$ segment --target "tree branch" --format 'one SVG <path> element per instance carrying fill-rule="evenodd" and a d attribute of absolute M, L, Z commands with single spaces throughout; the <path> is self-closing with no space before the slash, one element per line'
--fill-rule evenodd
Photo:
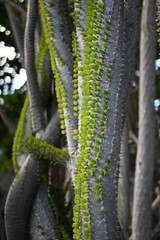
<path fill-rule="evenodd" d="M 25 54 L 25 65 L 27 77 L 28 95 L 29 93 L 30 106 L 32 121 L 32 126 L 33 130 L 35 133 L 41 130 L 45 127 L 45 121 L 44 117 L 43 106 L 39 88 L 35 66 L 35 57 L 34 40 L 37 17 L 38 9 L 38 0 L 34 1 L 29 0 L 28 4 L 28 8 L 26 25 L 25 32 L 24 44 Z"/>
<path fill-rule="evenodd" d="M 136 161 L 135 180 L 134 189 L 133 212 L 133 226 L 132 231 L 133 239 L 140 240 L 142 239 L 149 240 L 151 239 L 151 209 L 152 199 L 153 177 L 155 154 L 155 113 L 154 109 L 155 89 L 155 70 L 154 63 L 156 56 L 156 35 L 155 12 L 155 1 L 151 0 L 144 0 L 143 4 L 141 21 L 140 52 L 140 68 L 141 76 L 140 74 L 139 93 L 139 122 L 138 145 Z"/>

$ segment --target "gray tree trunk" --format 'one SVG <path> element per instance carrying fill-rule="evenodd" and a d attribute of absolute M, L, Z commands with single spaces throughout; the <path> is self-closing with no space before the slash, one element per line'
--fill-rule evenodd
<path fill-rule="evenodd" d="M 128 122 L 126 118 L 126 120 L 121 144 L 121 148 L 120 161 L 121 159 L 120 166 L 120 181 L 119 186 L 120 194 L 119 192 L 120 208 L 120 221 L 122 228 L 124 234 L 127 240 L 128 234 L 128 229 L 129 211 L 129 158 L 128 139 Z"/>
<path fill-rule="evenodd" d="M 136 166 L 135 182 L 134 191 L 133 216 L 133 240 L 143 240 L 141 239 L 150 240 L 151 238 L 151 211 L 152 191 L 153 175 L 154 163 L 155 141 L 155 121 L 154 108 L 155 86 L 155 73 L 154 64 L 156 49 L 156 42 L 155 19 L 155 1 L 151 0 L 144 0 L 143 5 L 141 23 L 140 55 L 140 75 L 139 98 L 139 133 Z"/>

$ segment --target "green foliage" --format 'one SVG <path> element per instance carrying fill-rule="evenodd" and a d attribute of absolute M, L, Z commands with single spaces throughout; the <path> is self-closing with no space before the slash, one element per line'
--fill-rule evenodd
<path fill-rule="evenodd" d="M 19 169 L 17 161 L 17 154 L 21 147 L 21 141 L 24 133 L 24 129 L 26 114 L 27 108 L 28 110 L 29 102 L 29 98 L 27 97 L 24 103 L 24 105 L 21 112 L 17 128 L 13 143 L 12 156 L 13 165 L 15 173 L 18 174 Z"/>
<path fill-rule="evenodd" d="M 28 153 L 29 153 L 34 157 L 39 160 L 46 160 L 50 162 L 51 164 L 55 165 L 61 163 L 61 164 L 65 164 L 65 163 L 69 158 L 68 152 L 64 151 L 53 146 L 32 136 L 27 136 L 21 141 L 21 145 L 22 149 Z"/>
<path fill-rule="evenodd" d="M 50 53 L 51 63 L 52 68 L 54 76 L 55 76 L 56 92 L 58 103 L 59 110 L 60 114 L 61 124 L 62 134 L 65 134 L 65 130 L 64 119 L 66 117 L 68 118 L 68 116 L 65 116 L 63 108 L 66 108 L 67 104 L 66 91 L 62 82 L 61 79 L 60 75 L 57 68 L 56 61 L 57 59 L 62 66 L 64 63 L 62 58 L 61 60 L 58 53 L 56 50 L 52 41 L 52 35 L 54 30 L 52 27 L 52 23 L 50 14 L 47 10 L 43 0 L 39 0 L 41 15 L 46 42 L 48 48 Z"/>
<path fill-rule="evenodd" d="M 91 230 L 90 217 L 86 219 L 86 216 L 90 216 L 89 209 L 89 198 L 88 191 L 89 193 L 88 178 L 94 177 L 94 173 L 98 169 L 103 136 L 104 134 L 104 129 L 107 119 L 107 112 L 109 109 L 108 105 L 109 93 L 107 90 L 101 91 L 101 73 L 108 39 L 110 32 L 110 19 L 105 19 L 105 24 L 102 23 L 102 19 L 104 11 L 105 3 L 103 0 L 101 4 L 95 0 L 93 1 L 88 1 L 87 5 L 86 28 L 86 32 L 83 32 L 84 48 L 84 63 L 82 67 L 75 68 L 76 78 L 78 76 L 82 78 L 82 103 L 80 117 L 80 128 L 78 137 L 80 146 L 80 151 L 77 157 L 77 173 L 75 179 L 75 200 L 73 224 L 74 232 L 74 239 L 80 239 L 81 234 L 80 225 L 83 229 L 84 239 L 91 239 Z M 75 26 L 79 29 L 82 29 L 80 23 L 80 13 L 81 5 L 80 1 L 75 1 L 75 9 L 71 15 L 73 18 Z M 97 202 L 102 203 L 102 195 L 101 184 L 99 181 L 95 187 L 95 191 L 97 195 Z M 73 44 L 75 53 L 74 54 L 77 60 L 81 60 L 78 51 L 75 34 L 73 34 Z M 109 162 L 106 160 L 102 169 L 99 170 L 99 179 L 106 174 Z M 111 62 L 106 70 L 106 78 L 111 80 L 112 64 Z M 99 131 L 95 131 L 96 122 L 100 117 L 100 124 Z M 100 95 L 103 96 L 103 101 L 102 106 L 97 100 Z"/>
<path fill-rule="evenodd" d="M 106 129 L 109 107 L 109 101 L 111 101 L 110 86 L 112 79 L 112 73 L 116 68 L 121 68 L 121 64 L 113 68 L 114 56 L 111 49 L 107 49 L 108 43 L 112 46 L 111 41 L 121 42 L 113 37 L 109 40 L 111 28 L 111 12 L 114 11 L 120 12 L 113 1 L 108 2 L 104 0 L 90 0 L 86 1 L 74 0 L 63 1 L 39 0 L 40 12 L 42 20 L 42 31 L 38 54 L 36 60 L 36 68 L 37 72 L 40 76 L 40 87 L 43 93 L 45 85 L 45 72 L 44 65 L 46 52 L 49 51 L 55 82 L 55 87 L 58 105 L 62 134 L 66 134 L 66 129 L 72 125 L 72 114 L 65 114 L 69 108 L 73 110 L 73 116 L 78 124 L 73 127 L 73 141 L 76 145 L 74 155 L 76 155 L 76 160 L 71 160 L 70 165 L 73 173 L 75 168 L 75 191 L 73 213 L 73 224 L 67 213 L 72 210 L 65 207 L 65 189 L 62 183 L 56 176 L 54 184 L 59 186 L 49 186 L 49 192 L 51 205 L 60 226 L 60 230 L 64 239 L 81 239 L 88 240 L 92 239 L 93 210 L 90 205 L 90 194 L 94 195 L 93 205 L 97 207 L 96 213 L 100 213 L 100 219 L 105 222 L 107 213 L 104 208 L 103 184 L 102 179 L 107 176 L 107 171 L 112 161 L 109 157 L 103 158 L 104 144 L 104 133 Z M 19 170 L 16 157 L 17 153 L 22 150 L 30 154 L 39 161 L 46 161 L 58 169 L 58 165 L 65 165 L 69 157 L 69 153 L 50 145 L 43 141 L 32 136 L 24 137 L 24 129 L 25 117 L 28 107 L 29 99 L 27 98 L 21 113 L 13 145 L 13 164 L 16 175 Z M 65 48 L 62 43 L 67 43 L 67 46 L 72 53 L 72 60 L 73 66 L 68 70 L 67 62 L 57 48 L 56 41 L 56 35 L 58 31 L 59 37 L 58 42 L 63 42 L 59 45 Z M 65 27 L 68 28 L 68 25 L 61 16 L 65 13 L 60 9 L 66 6 L 71 20 L 70 34 L 66 31 Z M 1 123 L 0 128 L 4 144 L 10 149 L 11 139 L 7 133 L 4 139 L 5 132 Z M 159 48 L 160 46 L 160 2 L 157 0 L 157 29 L 159 36 Z M 2 171 L 6 169 L 6 158 L 3 158 L 1 167 Z M 3 95 L 6 106 L 8 106 L 8 96 Z M 57 8 L 56 16 L 52 16 L 53 7 Z M 61 68 L 66 80 L 65 86 L 61 72 Z M 45 109 L 44 114 L 49 115 L 51 110 Z M 69 78 L 63 71 L 67 67 Z M 70 96 L 68 96 L 68 88 L 72 87 Z M 71 35 L 65 38 L 61 32 Z M 59 22 L 57 27 L 54 20 L 55 17 Z M 16 102 L 13 95 L 11 97 L 16 106 Z M 83 23 L 82 18 L 83 14 L 86 17 Z M 119 55 L 119 46 L 115 50 Z M 107 155 L 112 149 L 106 149 Z M 2 93 L 6 83 L 1 88 Z M 17 117 L 15 113 L 14 120 L 16 122 Z M 85 13 L 83 3 L 86 4 Z M 6 19 L 3 15 L 3 23 Z M 113 25 L 117 22 L 113 19 Z M 20 3 L 18 0 L 13 3 Z M 10 83 L 8 89 L 12 86 Z M 157 83 L 157 92 L 159 86 Z M 71 234 L 73 226 L 73 235 Z M 94 183 L 91 187 L 90 183 Z M 68 38 L 70 42 L 67 42 Z"/>
<path fill-rule="evenodd" d="M 36 64 L 37 70 L 40 74 L 43 83 L 45 78 L 44 71 L 44 60 L 47 49 L 49 50 L 50 54 L 52 68 L 55 79 L 55 85 L 61 124 L 62 133 L 65 133 L 65 119 L 71 116 L 65 116 L 64 110 L 70 107 L 73 107 L 74 116 L 79 124 L 79 129 L 73 129 L 73 139 L 79 143 L 79 153 L 76 159 L 77 163 L 76 167 L 75 186 L 75 205 L 73 211 L 73 227 L 74 239 L 81 239 L 81 234 L 85 239 L 91 239 L 91 218 L 89 208 L 89 182 L 90 178 L 97 179 L 94 190 L 96 195 L 96 200 L 100 207 L 103 204 L 101 180 L 106 174 L 110 160 L 106 159 L 102 166 L 99 162 L 101 155 L 101 149 L 105 125 L 107 121 L 107 114 L 109 109 L 108 104 L 110 93 L 101 86 L 101 78 L 103 65 L 110 32 L 110 19 L 104 16 L 105 1 L 91 0 L 87 1 L 86 24 L 86 31 L 82 28 L 80 18 L 80 13 L 82 6 L 82 2 L 78 0 L 69 3 L 72 11 L 71 15 L 74 25 L 72 35 L 73 72 L 69 73 L 73 81 L 73 93 L 71 97 L 73 100 L 73 106 L 68 106 L 68 97 L 59 69 L 68 64 L 65 61 L 60 55 L 53 40 L 57 26 L 53 26 L 53 23 L 49 9 L 53 7 L 52 1 L 39 0 L 40 10 L 43 26 L 44 33 L 42 32 L 41 40 Z M 13 162 L 16 173 L 18 172 L 18 168 L 16 160 L 16 153 L 21 149 L 32 155 L 39 160 L 45 160 L 54 165 L 59 163 L 64 164 L 69 157 L 68 153 L 52 146 L 45 142 L 31 136 L 27 136 L 22 141 L 24 127 L 25 115 L 28 105 L 25 105 L 22 111 L 13 146 Z M 83 57 L 83 61 L 79 48 L 78 42 L 77 29 L 80 31 L 84 42 Z M 102 81 L 107 81 L 112 79 L 112 61 L 104 71 L 106 75 Z M 79 104 L 79 87 L 82 94 L 82 102 Z M 78 86 L 78 79 L 82 80 L 81 86 Z M 98 128 L 95 127 L 98 119 Z M 103 208 L 101 208 L 101 213 L 104 214 Z M 61 24 L 60 32 L 63 30 Z M 98 177 L 94 175 L 98 172 Z M 53 206 L 55 201 L 53 196 Z M 101 102 L 97 101 L 100 97 Z"/>
<path fill-rule="evenodd" d="M 39 49 L 39 51 L 36 57 L 36 70 L 38 74 L 39 72 L 40 76 L 40 88 L 43 93 L 45 86 L 45 75 L 44 66 L 46 53 L 48 49 L 46 43 L 44 33 L 42 29 L 40 44 Z"/>
<path fill-rule="evenodd" d="M 86 31 L 81 25 L 82 22 L 80 14 L 82 10 L 82 0 L 70 1 L 70 8 L 74 11 L 70 14 L 73 19 L 74 25 L 72 36 L 73 70 L 70 74 L 73 81 L 73 106 L 69 106 L 73 108 L 74 115 L 79 123 L 79 128 L 74 130 L 73 134 L 74 140 L 78 141 L 79 147 L 78 151 L 75 181 L 75 200 L 73 224 L 74 239 L 91 239 L 92 235 L 90 210 L 89 201 L 89 181 L 92 180 L 96 183 L 92 190 L 95 192 L 95 199 L 97 206 L 103 206 L 102 185 L 101 180 L 106 175 L 111 159 L 101 159 L 102 146 L 104 138 L 104 131 L 107 120 L 107 116 L 109 108 L 109 103 L 110 93 L 108 89 L 103 89 L 102 82 L 108 82 L 112 80 L 112 61 L 103 69 L 108 40 L 110 33 L 110 17 L 106 18 L 104 14 L 106 3 L 105 1 L 87 0 L 86 19 Z M 68 98 L 62 79 L 61 74 L 57 66 L 63 66 L 68 64 L 61 57 L 53 41 L 56 26 L 54 26 L 51 18 L 50 13 L 47 9 L 53 7 L 53 1 L 47 1 L 39 0 L 44 32 L 42 35 L 39 51 L 37 58 L 37 71 L 41 76 L 42 82 L 45 82 L 44 67 L 44 61 L 46 50 L 49 49 L 50 53 L 53 72 L 55 76 L 57 97 L 61 122 L 61 128 L 63 133 L 65 133 L 65 120 L 64 111 L 68 106 Z M 65 163 L 69 157 L 67 153 L 44 142 L 31 136 L 26 137 L 21 141 L 23 135 L 25 115 L 28 106 L 28 102 L 23 108 L 13 146 L 13 159 L 15 171 L 18 172 L 18 168 L 16 160 L 16 155 L 20 148 L 31 154 L 37 159 L 50 161 L 53 164 Z M 83 54 L 80 53 L 79 48 L 78 35 L 80 32 L 84 45 Z M 82 93 L 82 102 L 79 104 L 79 89 Z M 64 25 L 61 25 L 60 31 L 64 31 Z M 102 214 L 106 214 L 103 208 L 100 208 Z M 55 203 L 55 198 L 53 194 L 53 206 Z M 60 205 L 55 208 L 60 210 Z M 104 79 L 101 78 L 104 71 Z M 64 238 L 67 239 L 64 233 Z"/>
<path fill-rule="evenodd" d="M 73 42 L 72 40 L 72 45 L 74 60 L 74 64 L 73 68 L 74 66 L 73 75 L 73 85 L 74 89 L 73 92 L 73 96 L 74 112 L 74 116 L 77 117 L 78 115 L 78 58 L 80 57 L 78 53 L 78 45 L 76 37 L 76 32 L 74 31 L 72 32 L 72 36 Z M 75 129 L 74 134 L 75 134 L 74 137 L 76 141 L 77 139 L 77 133 Z"/>

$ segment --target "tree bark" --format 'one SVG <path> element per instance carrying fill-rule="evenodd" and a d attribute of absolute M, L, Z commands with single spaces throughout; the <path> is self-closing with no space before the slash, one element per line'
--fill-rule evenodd
<path fill-rule="evenodd" d="M 151 208 L 152 194 L 153 174 L 154 164 L 155 142 L 155 119 L 154 108 L 155 86 L 155 73 L 154 64 L 156 49 L 156 42 L 155 19 L 155 1 L 151 0 L 144 0 L 143 5 L 141 22 L 140 57 L 140 74 L 139 97 L 139 132 L 138 145 L 136 165 L 135 182 L 134 192 L 133 215 L 133 232 L 132 234 L 133 240 L 143 240 L 141 239 L 150 240 L 151 238 Z"/>
<path fill-rule="evenodd" d="M 123 135 L 121 145 L 121 150 L 120 161 L 121 159 L 120 168 L 120 179 L 119 188 L 120 192 L 119 196 L 120 200 L 120 221 L 122 228 L 124 234 L 127 240 L 128 234 L 128 229 L 129 211 L 129 159 L 128 132 L 128 119 L 126 118 Z"/>

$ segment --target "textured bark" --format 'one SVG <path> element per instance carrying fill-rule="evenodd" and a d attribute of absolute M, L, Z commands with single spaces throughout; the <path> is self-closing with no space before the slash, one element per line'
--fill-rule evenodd
<path fill-rule="evenodd" d="M 24 239 L 28 239 L 27 225 L 31 207 L 32 202 L 35 195 L 40 185 L 41 180 L 42 181 L 41 177 L 43 172 L 44 166 L 44 164 L 42 168 L 42 164 L 37 164 L 37 161 L 30 156 L 28 158 L 21 169 L 19 178 L 15 178 L 10 188 L 7 198 L 5 206 L 5 228 L 6 232 L 7 240 Z"/>
<path fill-rule="evenodd" d="M 56 67 L 58 71 L 59 76 L 61 77 L 61 81 L 63 85 L 66 92 L 67 100 L 67 105 L 68 106 L 63 109 L 64 115 L 68 115 L 70 119 L 64 118 L 64 119 L 66 127 L 66 133 L 68 148 L 70 155 L 74 155 L 75 152 L 77 148 L 77 142 L 73 140 L 73 135 L 74 129 L 77 129 L 77 123 L 78 123 L 77 119 L 74 115 L 73 106 L 73 83 L 72 79 L 73 67 L 73 59 L 71 43 L 71 32 L 70 27 L 68 22 L 69 12 L 67 12 L 67 1 L 59 1 L 55 0 L 53 6 L 49 5 L 48 1 L 44 1 L 47 10 L 50 15 L 52 24 L 52 46 L 53 44 L 55 50 L 58 54 L 55 58 Z M 61 64 L 59 59 L 63 60 L 65 64 Z M 65 27 L 61 29 L 61 26 L 65 23 Z M 73 161 L 74 158 L 73 156 L 72 158 Z M 74 161 L 73 165 L 75 165 Z"/>
<path fill-rule="evenodd" d="M 29 156 L 25 161 L 19 173 L 19 176 L 15 178 L 12 184 L 7 197 L 5 208 L 5 226 L 7 238 L 8 240 L 17 239 L 29 239 L 28 226 L 30 214 L 32 208 L 33 200 L 40 186 L 33 209 L 32 222 L 32 230 L 34 227 L 35 234 L 39 234 L 42 236 L 43 232 L 39 230 L 37 233 L 38 226 L 34 224 L 38 224 L 37 211 L 41 208 L 43 208 L 43 213 L 41 212 L 44 217 L 48 216 L 47 217 L 47 221 L 43 222 L 45 227 L 42 229 L 47 231 L 46 237 L 50 236 L 52 239 L 57 238 L 59 239 L 58 235 L 59 236 L 57 228 L 54 224 L 54 217 L 50 218 L 51 214 L 49 203 L 47 200 L 47 191 L 44 195 L 44 191 L 40 185 L 42 181 L 42 175 L 46 169 L 47 165 L 45 162 L 41 162 Z M 27 19 L 25 33 L 25 65 L 27 74 L 28 82 L 28 90 L 30 98 L 30 106 L 32 121 L 32 127 L 34 132 L 37 132 L 39 130 L 43 130 L 45 124 L 44 119 L 41 97 L 39 90 L 36 71 L 35 70 L 34 38 L 37 15 L 37 1 L 29 1 Z M 43 139 L 56 145 L 59 140 L 60 131 L 59 126 L 59 117 L 57 112 L 55 114 L 48 125 L 46 131 L 42 131 L 38 132 L 38 137 Z M 34 239 L 35 235 L 31 233 L 31 237 Z"/>
<path fill-rule="evenodd" d="M 75 182 L 75 200 L 73 226 L 74 239 L 111 240 L 124 239 L 117 214 L 117 204 L 119 169 L 119 156 L 121 139 L 126 113 L 130 84 L 134 71 L 133 66 L 139 29 L 138 25 L 139 21 L 141 0 L 118 1 L 108 0 L 84 1 L 74 1 L 73 5 L 67 1 L 52 1 L 40 0 L 43 28 L 45 32 L 46 44 L 50 51 L 50 56 L 56 84 L 56 94 L 60 93 L 59 111 L 65 115 L 64 120 L 69 153 L 71 157 L 70 164 L 70 171 L 72 175 L 72 182 Z M 46 190 L 41 184 L 42 178 L 46 165 L 30 156 L 20 171 L 19 178 L 15 179 L 9 192 L 6 204 L 6 226 L 7 236 L 9 240 L 30 238 L 35 239 L 61 239 L 55 220 L 52 218 Z M 37 74 L 35 70 L 34 48 L 35 36 L 35 27 L 37 19 L 37 1 L 29 1 L 28 11 L 25 35 L 25 61 L 28 80 L 28 89 L 30 97 L 30 105 L 33 130 L 36 136 L 55 146 L 60 137 L 59 114 L 54 110 L 54 116 L 48 116 L 50 120 L 44 132 L 44 114 L 37 79 Z M 122 224 L 125 233 L 127 226 L 127 202 L 122 210 L 126 214 Z M 75 10 L 73 19 L 69 19 L 68 4 Z M 71 37 L 71 30 L 67 20 L 73 20 L 75 33 Z M 127 191 L 128 182 L 123 181 L 123 190 Z M 50 76 L 50 65 L 43 70 Z M 27 229 L 30 217 L 30 237 Z M 55 180 L 54 184 L 60 184 L 54 174 Z M 126 168 L 122 181 L 127 173 L 127 164 Z M 51 93 L 50 88 L 47 92 L 49 98 Z M 127 198 L 123 194 L 123 204 Z M 45 106 L 47 110 L 48 100 Z M 93 17 L 89 17 L 91 12 Z M 77 148 L 79 156 L 77 157 Z M 153 106 L 153 98 L 151 101 Z"/>
<path fill-rule="evenodd" d="M 49 201 L 48 197 L 47 188 L 44 183 L 42 183 L 36 196 L 32 210 L 32 212 L 30 224 L 30 239 L 33 240 L 38 240 L 36 239 L 44 240 L 48 239 L 57 240 L 55 239 L 61 240 L 62 238 L 61 233 L 60 235 L 59 229 L 57 223 L 55 219 L 56 219 L 52 212 Z"/>
<path fill-rule="evenodd" d="M 22 240 L 28 239 L 28 227 L 30 212 L 32 208 L 33 200 L 36 195 L 37 191 L 38 191 L 42 181 L 42 175 L 46 169 L 47 165 L 45 162 L 39 161 L 29 155 L 25 161 L 19 173 L 19 176 L 15 178 L 10 188 L 7 198 L 5 206 L 5 226 L 6 230 L 7 240 L 24 239 Z M 57 137 L 60 132 L 56 129 L 58 129 L 59 123 L 57 116 L 56 115 L 55 121 L 51 121 L 54 123 L 54 127 L 52 127 L 53 133 L 52 131 L 48 132 L 48 127 L 41 137 L 43 139 L 53 143 L 56 147 L 58 139 Z M 38 199 L 35 201 L 32 219 L 32 223 L 35 223 L 35 219 L 37 212 L 36 214 L 35 208 L 39 208 L 42 201 L 42 189 L 41 187 L 38 195 Z M 45 196 L 44 207 L 46 204 L 46 212 L 42 214 L 50 216 L 48 209 L 48 203 Z M 53 229 L 49 228 L 51 231 L 47 234 L 52 234 L 54 230 L 54 226 Z M 52 137 L 52 135 L 55 131 L 56 137 Z M 48 219 L 48 223 L 53 220 Z M 44 224 L 44 230 L 46 225 L 46 221 Z M 35 226 L 34 227 L 36 230 Z M 55 235 L 56 237 L 56 232 Z"/>
<path fill-rule="evenodd" d="M 120 168 L 120 183 L 119 187 L 120 193 L 120 221 L 124 234 L 127 240 L 128 234 L 128 229 L 129 211 L 129 162 L 128 135 L 128 123 L 126 120 L 125 124 L 124 129 L 121 146 L 121 153 L 120 157 L 121 161 Z"/>
<path fill-rule="evenodd" d="M 30 99 L 30 108 L 32 120 L 32 128 L 35 133 L 41 130 L 45 127 L 45 122 L 44 117 L 42 100 L 40 94 L 37 77 L 35 66 L 35 57 L 34 40 L 36 24 L 38 12 L 38 0 L 34 1 L 28 1 L 28 8 L 26 25 L 25 32 L 24 44 L 25 52 L 25 66 L 27 77 L 28 92 Z"/>
<path fill-rule="evenodd" d="M 152 192 L 153 176 L 155 144 L 155 122 L 154 107 L 155 85 L 155 73 L 154 64 L 156 48 L 156 42 L 155 19 L 155 1 L 151 0 L 144 0 L 143 5 L 141 23 L 140 55 L 140 75 L 139 98 L 139 128 L 138 147 L 136 164 L 135 185 L 134 192 L 133 215 L 133 240 L 143 240 L 141 239 L 150 240 L 151 238 L 151 210 Z"/>

